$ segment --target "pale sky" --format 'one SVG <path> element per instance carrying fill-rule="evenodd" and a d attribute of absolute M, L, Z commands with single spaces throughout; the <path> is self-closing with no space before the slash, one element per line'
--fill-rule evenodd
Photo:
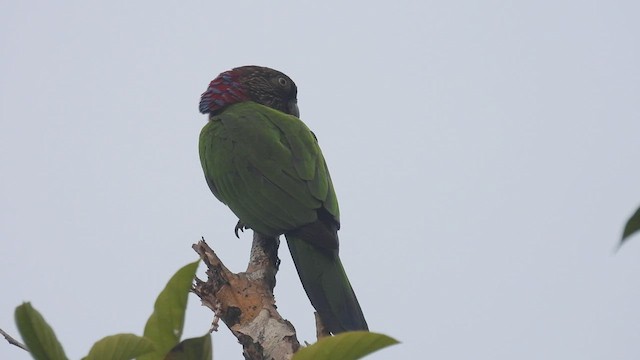
<path fill-rule="evenodd" d="M 341 257 L 372 330 L 393 336 L 403 343 L 375 354 L 368 359 L 638 359 L 640 355 L 640 240 L 637 236 L 614 255 L 625 222 L 640 204 L 640 3 L 636 1 L 447 2 L 411 1 L 378 2 L 298 1 L 245 2 L 87 1 L 2 1 L 0 17 L 0 327 L 18 337 L 12 313 L 21 302 L 30 300 L 52 325 L 71 360 L 83 357 L 98 338 L 121 332 L 141 333 L 157 295 L 175 270 L 197 258 L 190 246 L 203 235 L 234 272 L 244 270 L 252 235 L 234 239 L 235 216 L 211 195 L 202 175 L 197 152 L 198 135 L 207 118 L 198 112 L 199 96 L 218 73 L 237 66 L 253 64 L 272 67 L 288 74 L 298 85 L 301 117 L 318 137 L 328 163 L 341 207 Z M 296 327 L 300 341 L 314 342 L 313 312 L 283 243 L 276 292 L 278 308 Z M 192 295 L 187 314 L 185 337 L 200 336 L 208 330 L 213 315 Z M 242 359 L 240 347 L 225 326 L 213 335 L 215 359 Z M 22 350 L 0 342 L 0 359 L 29 359 Z"/>

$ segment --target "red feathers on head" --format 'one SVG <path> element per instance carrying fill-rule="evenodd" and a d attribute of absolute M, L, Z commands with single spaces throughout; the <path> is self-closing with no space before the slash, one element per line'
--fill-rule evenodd
<path fill-rule="evenodd" d="M 204 114 L 208 113 L 212 114 L 218 112 L 227 106 L 239 102 L 244 101 L 248 99 L 242 86 L 238 81 L 238 74 L 233 69 L 222 73 L 209 84 L 208 88 L 201 96 L 199 107 L 199 111 Z"/>

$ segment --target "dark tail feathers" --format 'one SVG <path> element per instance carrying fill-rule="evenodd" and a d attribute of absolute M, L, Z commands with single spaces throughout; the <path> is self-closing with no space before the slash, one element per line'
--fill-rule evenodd
<path fill-rule="evenodd" d="M 325 327 L 333 334 L 347 331 L 368 330 L 367 324 L 359 304 L 338 256 L 337 246 L 335 250 L 317 246 L 314 240 L 306 241 L 302 232 L 286 234 L 287 242 L 293 259 L 303 286 L 312 304 L 320 316 Z M 337 236 L 335 241 L 337 245 Z"/>

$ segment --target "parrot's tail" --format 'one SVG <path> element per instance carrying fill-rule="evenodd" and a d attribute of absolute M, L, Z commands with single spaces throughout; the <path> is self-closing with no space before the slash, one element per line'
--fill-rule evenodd
<path fill-rule="evenodd" d="M 302 284 L 313 306 L 318 313 L 326 329 L 335 334 L 347 331 L 368 330 L 367 324 L 357 299 L 338 256 L 339 251 L 318 246 L 305 239 L 303 234 L 294 234 L 290 233 L 286 235 L 288 245 Z"/>

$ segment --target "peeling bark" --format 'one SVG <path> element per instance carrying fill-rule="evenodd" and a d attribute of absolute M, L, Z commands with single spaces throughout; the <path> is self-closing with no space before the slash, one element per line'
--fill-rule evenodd
<path fill-rule="evenodd" d="M 246 360 L 289 360 L 300 347 L 293 325 L 279 314 L 276 308 L 273 292 L 276 282 L 276 275 L 280 261 L 277 255 L 279 240 L 254 233 L 249 263 L 246 271 L 236 274 L 227 269 L 221 260 L 203 239 L 193 246 L 207 267 L 207 282 L 196 278 L 193 291 L 201 300 L 203 305 L 209 307 L 215 314 L 212 330 L 217 330 L 219 318 L 225 323 L 243 347 L 243 354 Z"/>

